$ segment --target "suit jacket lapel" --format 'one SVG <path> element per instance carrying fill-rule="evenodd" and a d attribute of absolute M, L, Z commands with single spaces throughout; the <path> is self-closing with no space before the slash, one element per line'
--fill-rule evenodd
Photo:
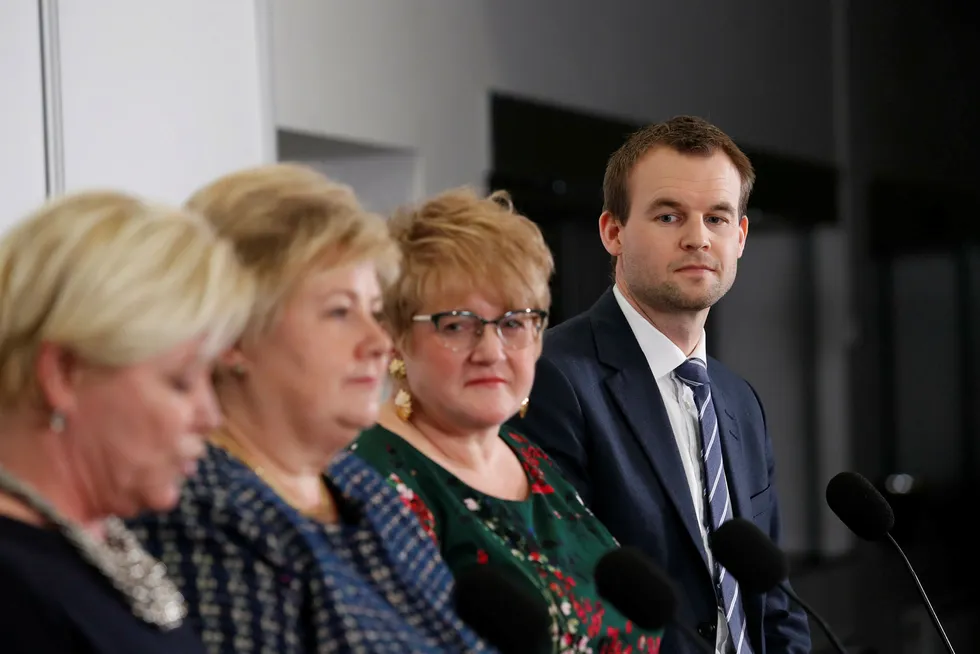
<path fill-rule="evenodd" d="M 618 370 L 605 380 L 608 389 L 618 405 L 631 429 L 632 435 L 638 442 L 660 480 L 667 496 L 678 513 L 694 545 L 708 564 L 688 482 L 660 391 L 641 349 L 611 291 L 607 291 L 592 309 L 593 329 L 600 361 Z"/>
<path fill-rule="evenodd" d="M 751 518 L 750 495 L 745 483 L 746 476 L 742 473 L 744 461 L 737 420 L 734 413 L 729 410 L 726 405 L 724 390 L 712 381 L 711 387 L 713 401 L 718 421 L 726 466 L 726 476 L 733 503 L 733 513 L 735 517 Z M 710 378 L 711 366 L 709 361 L 708 366 Z"/>

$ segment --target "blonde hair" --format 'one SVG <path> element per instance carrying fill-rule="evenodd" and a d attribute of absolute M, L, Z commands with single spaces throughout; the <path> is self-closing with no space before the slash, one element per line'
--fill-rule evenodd
<path fill-rule="evenodd" d="M 39 400 L 35 364 L 41 342 L 57 343 L 71 350 L 82 359 L 100 366 L 124 367 L 157 356 L 195 337 L 205 337 L 202 354 L 211 359 L 238 336 L 245 324 L 255 288 L 228 243 L 218 239 L 204 220 L 188 211 L 149 205 L 131 195 L 110 191 L 92 191 L 68 195 L 48 203 L 4 235 L 0 243 L 0 406 L 11 407 L 30 395 Z"/>
<path fill-rule="evenodd" d="M 373 261 L 377 267 L 382 285 L 386 285 L 397 276 L 399 253 L 389 235 L 384 219 L 363 209 L 350 187 L 332 181 L 311 168 L 296 164 L 273 164 L 246 169 L 229 174 L 198 190 L 187 202 L 187 206 L 201 212 L 222 235 L 232 241 L 240 259 L 257 279 L 258 292 L 248 331 L 254 334 L 267 329 L 273 321 L 282 302 L 299 279 L 313 271 L 365 260 Z"/>
<path fill-rule="evenodd" d="M 537 308 L 548 310 L 550 303 L 549 281 L 554 269 L 553 258 L 540 230 L 532 221 L 516 212 L 508 192 L 498 191 L 486 197 L 480 197 L 471 189 L 465 187 L 447 191 L 428 199 L 418 206 L 399 210 L 391 220 L 389 227 L 403 253 L 403 274 L 385 295 L 385 314 L 395 340 L 403 341 L 412 326 L 412 318 L 430 301 L 441 296 L 479 292 L 511 308 Z"/>

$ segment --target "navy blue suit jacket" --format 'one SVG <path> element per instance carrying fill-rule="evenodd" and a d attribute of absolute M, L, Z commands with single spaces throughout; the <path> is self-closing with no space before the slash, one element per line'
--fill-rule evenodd
<path fill-rule="evenodd" d="M 641 548 L 671 576 L 681 592 L 678 619 L 713 643 L 718 609 L 688 483 L 660 392 L 642 351 L 611 290 L 607 291 L 590 310 L 547 331 L 526 417 L 516 424 L 555 459 L 591 509 L 621 543 Z M 779 540 L 779 513 L 774 482 L 774 461 L 762 406 L 753 388 L 746 381 L 709 356 L 708 367 L 735 516 L 749 518 L 778 544 Z M 755 654 L 802 654 L 811 650 L 807 616 L 789 604 L 783 592 L 776 591 L 766 595 L 743 595 L 748 633 Z M 682 633 L 668 628 L 662 652 L 693 654 L 697 652 Z"/>

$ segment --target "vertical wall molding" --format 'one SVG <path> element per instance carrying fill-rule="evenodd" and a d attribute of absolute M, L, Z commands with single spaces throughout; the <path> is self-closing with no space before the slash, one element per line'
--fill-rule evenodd
<path fill-rule="evenodd" d="M 255 9 L 257 66 L 259 75 L 260 119 L 263 125 L 262 142 L 262 155 L 265 163 L 273 163 L 279 160 L 278 143 L 278 126 L 275 107 L 275 83 L 273 63 L 273 47 L 272 10 L 269 0 L 254 0 Z"/>
<path fill-rule="evenodd" d="M 838 472 L 853 468 L 855 426 L 852 394 L 854 369 L 853 356 L 857 339 L 855 295 L 855 282 L 851 272 L 859 270 L 856 235 L 856 202 L 854 182 L 854 155 L 852 145 L 852 121 L 850 29 L 850 0 L 831 0 L 832 125 L 834 136 L 834 156 L 837 170 L 836 205 L 842 248 L 836 255 L 846 257 L 843 274 L 830 274 L 825 270 L 819 273 L 823 277 L 837 280 L 833 292 L 815 298 L 818 313 L 814 318 L 822 323 L 820 331 L 824 339 L 813 363 L 817 372 L 816 431 L 817 478 L 819 491 L 818 504 L 814 508 L 818 517 L 814 534 L 819 537 L 819 550 L 826 556 L 842 555 L 854 546 L 856 540 L 822 501 L 824 485 Z M 830 259 L 818 254 L 813 262 L 826 267 Z M 843 307 L 828 298 L 844 294 Z M 829 311 L 833 317 L 829 321 L 822 315 Z"/>
<path fill-rule="evenodd" d="M 801 333 L 799 357 L 803 373 L 801 379 L 804 400 L 802 404 L 802 420 L 800 437 L 805 453 L 803 496 L 805 540 L 809 549 L 823 555 L 827 553 L 824 540 L 823 515 L 825 509 L 823 500 L 826 471 L 822 467 L 822 423 L 823 403 L 827 400 L 821 393 L 821 333 L 823 325 L 820 321 L 819 310 L 820 299 L 819 260 L 816 250 L 817 228 L 805 228 L 796 234 L 801 276 L 798 292 L 799 329 Z"/>
<path fill-rule="evenodd" d="M 46 174 L 46 194 L 49 198 L 61 195 L 65 188 L 64 142 L 59 19 L 59 0 L 38 0 L 40 30 L 42 83 L 44 114 L 44 131 Z"/>
<path fill-rule="evenodd" d="M 978 459 L 977 430 L 975 424 L 976 399 L 980 396 L 974 372 L 978 356 L 978 348 L 976 342 L 977 324 L 974 298 L 977 294 L 974 268 L 976 264 L 976 248 L 969 244 L 959 246 L 956 255 L 957 324 L 959 335 L 959 365 L 960 419 L 961 434 L 959 447 L 961 458 L 958 483 L 965 489 L 974 478 Z"/>

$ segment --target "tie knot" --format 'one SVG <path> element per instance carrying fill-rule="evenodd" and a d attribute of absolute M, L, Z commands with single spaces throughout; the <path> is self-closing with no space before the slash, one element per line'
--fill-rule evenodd
<path fill-rule="evenodd" d="M 674 372 L 677 377 L 686 384 L 692 387 L 696 387 L 710 384 L 706 363 L 700 359 L 692 357 L 676 368 Z"/>

